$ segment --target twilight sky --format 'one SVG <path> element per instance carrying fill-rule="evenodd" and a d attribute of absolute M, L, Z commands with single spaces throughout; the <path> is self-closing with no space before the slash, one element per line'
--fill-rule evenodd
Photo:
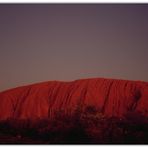
<path fill-rule="evenodd" d="M 40 5 L 42 4 L 18 5 L 8 5 L 0 4 L 0 91 L 18 86 L 44 81 L 55 80 L 61 80 L 68 81 L 82 78 L 101 77 L 148 81 L 148 4 L 142 5 L 135 4 L 131 5 L 117 5 L 110 4 L 102 5 L 104 4 L 89 5 L 83 4 L 75 5 L 61 4 L 56 5 L 52 4 Z"/>

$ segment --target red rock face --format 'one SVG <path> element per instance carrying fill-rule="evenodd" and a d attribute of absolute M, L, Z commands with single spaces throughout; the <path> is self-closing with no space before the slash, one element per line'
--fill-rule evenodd
<path fill-rule="evenodd" d="M 142 113 L 143 115 L 148 116 L 148 82 L 132 81 L 120 80 L 110 79 L 96 78 L 94 79 L 90 79 L 78 80 L 70 82 L 65 82 L 51 81 L 12 89 L 0 93 L 0 120 L 4 120 L 9 118 L 22 119 L 53 118 L 56 112 L 64 112 L 65 115 L 71 114 L 72 115 L 78 107 L 82 111 L 89 107 L 89 106 L 94 107 L 105 115 L 111 117 L 111 116 L 122 117 L 129 111 L 137 111 Z"/>

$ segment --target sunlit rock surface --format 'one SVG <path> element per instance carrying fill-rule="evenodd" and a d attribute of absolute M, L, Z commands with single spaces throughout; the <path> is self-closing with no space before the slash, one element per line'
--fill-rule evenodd
<path fill-rule="evenodd" d="M 106 116 L 111 117 L 111 116 L 122 117 L 129 111 L 136 111 L 141 112 L 144 116 L 148 116 L 148 82 L 123 80 L 112 79 L 96 78 L 91 79 L 83 79 L 70 82 L 51 81 L 20 87 L 4 91 L 0 93 L 0 120 L 5 120 L 9 118 L 22 119 L 29 119 L 48 118 L 53 119 L 56 112 L 62 112 L 66 115 L 72 115 L 79 108 L 80 112 L 86 108 L 90 106 L 96 108 L 100 112 Z"/>

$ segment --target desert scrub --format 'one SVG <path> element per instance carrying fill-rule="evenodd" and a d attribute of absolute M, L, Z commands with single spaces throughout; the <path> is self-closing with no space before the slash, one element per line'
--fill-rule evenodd
<path fill-rule="evenodd" d="M 38 142 L 39 140 L 43 143 L 56 144 L 88 144 L 86 143 L 95 144 L 112 144 L 110 143 L 117 144 L 144 144 L 148 143 L 148 125 L 147 118 L 140 113 L 132 112 L 127 113 L 123 118 L 111 117 L 109 118 L 104 116 L 99 110 L 92 106 L 88 106 L 82 110 L 78 109 L 76 111 L 73 115 L 67 115 L 63 112 L 55 112 L 55 116 L 52 120 L 48 119 L 40 119 L 32 121 L 33 120 L 21 120 L 9 119 L 5 121 L 0 121 L 0 135 L 8 135 L 13 137 L 16 136 L 18 140 L 25 137 L 33 140 Z"/>

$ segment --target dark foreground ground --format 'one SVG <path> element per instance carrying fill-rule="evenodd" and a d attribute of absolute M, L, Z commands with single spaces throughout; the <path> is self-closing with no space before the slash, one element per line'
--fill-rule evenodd
<path fill-rule="evenodd" d="M 148 144 L 148 122 L 147 118 L 141 115 L 140 113 L 130 112 L 123 118 L 115 118 L 117 117 L 107 118 L 100 113 L 92 107 L 88 107 L 83 113 L 76 112 L 76 114 L 72 116 L 67 116 L 61 113 L 56 113 L 53 120 L 46 119 L 42 119 L 34 121 L 28 120 L 21 120 L 9 119 L 5 121 L 0 121 L 0 144 Z"/>

